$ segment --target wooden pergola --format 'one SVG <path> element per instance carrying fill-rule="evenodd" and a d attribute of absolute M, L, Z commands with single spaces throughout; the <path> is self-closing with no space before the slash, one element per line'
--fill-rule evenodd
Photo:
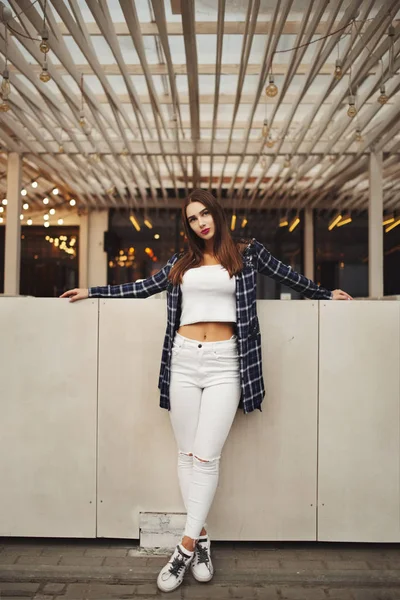
<path fill-rule="evenodd" d="M 0 22 L 0 69 L 3 73 L 7 56 L 11 92 L 5 100 L 11 109 L 0 113 L 0 195 L 6 197 L 7 152 L 17 152 L 23 156 L 23 181 L 33 210 L 43 209 L 43 199 L 56 185 L 61 193 L 51 200 L 61 204 L 74 198 L 79 206 L 90 209 L 111 207 L 144 208 L 172 206 L 195 186 L 210 189 L 229 206 L 244 210 L 254 208 L 318 208 L 362 210 L 368 207 L 369 153 L 383 153 L 383 207 L 389 211 L 400 207 L 400 41 L 399 0 L 159 0 L 9 0 L 2 5 L 11 9 L 13 16 Z M 274 97 L 265 96 L 271 73 L 279 91 Z M 50 52 L 39 50 L 45 22 Z M 45 56 L 50 81 L 40 80 Z M 350 118 L 347 112 L 353 95 L 357 114 Z M 333 76 L 339 59 L 341 78 Z"/>

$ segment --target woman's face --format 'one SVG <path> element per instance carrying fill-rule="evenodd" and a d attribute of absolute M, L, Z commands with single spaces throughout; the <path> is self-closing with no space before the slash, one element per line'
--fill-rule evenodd
<path fill-rule="evenodd" d="M 207 241 L 212 239 L 215 234 L 215 226 L 213 218 L 208 209 L 200 202 L 196 201 L 189 203 L 186 209 L 186 214 L 189 225 L 197 236 Z"/>

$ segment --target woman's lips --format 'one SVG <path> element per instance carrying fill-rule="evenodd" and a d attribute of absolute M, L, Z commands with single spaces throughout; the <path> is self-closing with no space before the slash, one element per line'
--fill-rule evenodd
<path fill-rule="evenodd" d="M 203 235 L 205 235 L 209 233 L 210 229 L 211 228 L 208 228 L 201 231 L 202 236 Z"/>

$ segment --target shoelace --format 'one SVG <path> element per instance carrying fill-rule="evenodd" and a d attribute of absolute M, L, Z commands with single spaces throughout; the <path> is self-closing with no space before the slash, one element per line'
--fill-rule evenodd
<path fill-rule="evenodd" d="M 179 576 L 181 569 L 185 567 L 186 565 L 185 561 L 184 559 L 177 556 L 173 560 L 170 567 L 169 572 L 173 575 L 177 577 Z"/>
<path fill-rule="evenodd" d="M 198 544 L 196 548 L 197 549 L 198 557 L 198 564 L 205 563 L 207 566 L 209 562 L 209 557 L 208 550 L 207 546 L 203 547 L 202 545 Z"/>

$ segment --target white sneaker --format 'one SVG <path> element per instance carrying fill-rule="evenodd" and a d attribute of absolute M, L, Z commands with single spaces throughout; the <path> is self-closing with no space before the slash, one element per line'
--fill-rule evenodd
<path fill-rule="evenodd" d="M 164 592 L 170 592 L 178 588 L 182 582 L 185 574 L 194 556 L 194 552 L 191 553 L 180 545 L 179 543 L 170 559 L 160 572 L 157 579 L 157 585 L 160 590 Z"/>
<path fill-rule="evenodd" d="M 200 582 L 207 582 L 212 579 L 214 572 L 213 563 L 212 565 L 210 550 L 211 543 L 208 535 L 199 538 L 196 545 L 194 553 L 194 557 L 190 565 L 191 572 L 196 580 Z"/>

